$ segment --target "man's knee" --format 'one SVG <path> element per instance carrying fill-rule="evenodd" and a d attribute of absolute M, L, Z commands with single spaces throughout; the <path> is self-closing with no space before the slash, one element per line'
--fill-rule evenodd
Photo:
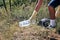
<path fill-rule="evenodd" d="M 48 5 L 48 7 L 56 8 L 59 4 L 58 1 L 54 0 L 51 0 Z"/>
<path fill-rule="evenodd" d="M 56 5 L 55 7 L 53 4 L 48 4 L 48 8 L 51 8 L 55 9 Z"/>
<path fill-rule="evenodd" d="M 51 10 L 55 10 L 55 8 L 51 6 L 48 6 L 48 9 Z"/>

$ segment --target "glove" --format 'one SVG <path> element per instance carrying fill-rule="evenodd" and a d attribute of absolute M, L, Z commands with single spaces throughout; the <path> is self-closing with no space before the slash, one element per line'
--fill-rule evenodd
<path fill-rule="evenodd" d="M 32 16 L 28 19 L 31 20 L 32 20 L 36 18 L 37 13 L 34 9 Z"/>

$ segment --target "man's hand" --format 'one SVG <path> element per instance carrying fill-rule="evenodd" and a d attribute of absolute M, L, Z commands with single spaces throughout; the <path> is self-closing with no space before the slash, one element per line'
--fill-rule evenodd
<path fill-rule="evenodd" d="M 32 16 L 28 19 L 30 20 L 35 19 L 37 14 L 37 11 L 34 10 Z"/>

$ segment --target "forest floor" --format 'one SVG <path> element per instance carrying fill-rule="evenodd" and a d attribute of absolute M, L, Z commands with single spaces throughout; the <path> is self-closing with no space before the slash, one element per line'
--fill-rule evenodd
<path fill-rule="evenodd" d="M 24 9 L 22 9 L 22 7 L 19 7 L 19 8 L 17 7 L 15 8 L 15 7 L 13 7 L 15 9 L 12 11 L 13 14 L 12 15 L 11 18 L 9 18 L 10 15 L 8 15 L 6 14 L 4 9 L 0 9 L 1 10 L 1 13 L 0 13 L 0 40 L 54 40 L 55 38 L 56 40 L 60 40 L 60 34 L 57 33 L 56 29 L 47 29 L 41 26 L 39 26 L 35 24 L 35 25 L 32 25 L 28 27 L 21 28 L 21 27 L 20 28 L 18 23 L 19 23 L 19 21 L 25 20 L 24 19 L 28 19 L 33 11 L 33 8 L 36 6 L 33 4 L 32 7 L 31 6 L 29 6 Z M 48 17 L 49 15 L 47 15 L 48 13 L 47 7 L 44 6 L 40 10 L 39 14 L 37 15 L 38 17 L 37 17 L 40 20 L 41 18 Z M 58 27 L 60 27 L 60 20 L 57 19 L 57 22 L 58 24 L 57 25 L 58 25 Z M 44 8 L 46 8 L 44 9 Z M 46 13 L 44 14 L 44 13 Z M 28 15 L 26 16 L 26 15 Z M 24 5 L 23 5 L 24 6 Z M 33 6 L 34 6 L 34 7 Z M 9 9 L 8 9 L 9 10 Z"/>
<path fill-rule="evenodd" d="M 0 40 L 50 40 L 55 39 L 60 40 L 60 36 L 56 31 L 56 29 L 47 29 L 43 27 L 36 25 L 30 25 L 32 26 L 22 28 L 18 26 L 18 21 L 12 22 L 11 23 L 13 24 L 6 23 L 8 24 L 5 23 L 5 25 L 6 27 L 3 27 L 1 25 L 4 24 L 3 22 L 6 22 L 6 20 L 4 20 L 0 22 L 0 35 Z M 9 26 L 8 28 L 7 26 Z M 3 25 L 3 26 L 4 26 L 4 25 Z"/>

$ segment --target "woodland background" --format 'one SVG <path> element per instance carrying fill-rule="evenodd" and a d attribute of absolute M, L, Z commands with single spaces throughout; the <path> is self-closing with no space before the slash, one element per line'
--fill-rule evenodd
<path fill-rule="evenodd" d="M 42 32 L 41 29 L 46 30 L 46 29 L 44 29 L 39 26 L 36 25 L 32 25 L 32 27 L 28 27 L 28 28 L 20 28 L 18 24 L 20 21 L 27 20 L 32 15 L 32 13 L 36 5 L 38 0 L 0 0 L 0 40 L 43 40 L 44 35 L 47 38 L 47 31 L 44 31 Z M 49 18 L 48 4 L 50 0 L 43 0 L 43 3 L 39 11 L 37 17 L 36 17 L 36 22 L 39 22 L 41 19 L 46 17 L 46 18 Z M 56 30 L 56 33 L 60 29 L 60 18 L 56 18 L 56 21 L 57 21 L 57 28 L 56 28 L 57 30 Z M 40 35 L 40 32 L 42 36 L 39 36 Z M 54 31 L 52 30 L 52 32 Z M 45 34 L 43 35 L 43 33 Z M 51 31 L 50 32 L 51 33 Z M 31 33 L 29 34 L 29 33 Z M 26 35 L 28 35 L 26 36 Z M 30 36 L 29 36 L 30 35 Z M 46 39 L 47 40 L 47 39 Z"/>

